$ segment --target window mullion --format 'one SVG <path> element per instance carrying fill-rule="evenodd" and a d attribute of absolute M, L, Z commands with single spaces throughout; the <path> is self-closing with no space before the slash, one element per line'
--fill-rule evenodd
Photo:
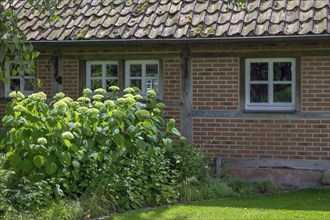
<path fill-rule="evenodd" d="M 268 103 L 273 104 L 274 102 L 273 98 L 274 96 L 273 92 L 274 90 L 273 82 L 274 84 L 273 79 L 273 62 L 269 62 L 268 69 L 268 78 L 269 76 L 268 83 Z"/>
<path fill-rule="evenodd" d="M 142 76 L 141 81 L 142 85 L 141 86 L 143 95 L 145 92 L 145 94 L 147 93 L 146 88 L 146 64 L 144 63 L 140 64 L 142 65 Z"/>
<path fill-rule="evenodd" d="M 102 64 L 102 88 L 105 88 L 106 90 L 106 64 Z"/>

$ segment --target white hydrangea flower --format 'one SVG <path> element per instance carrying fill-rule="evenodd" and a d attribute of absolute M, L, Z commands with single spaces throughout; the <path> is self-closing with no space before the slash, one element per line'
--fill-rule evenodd
<path fill-rule="evenodd" d="M 63 132 L 61 136 L 63 140 L 64 139 L 70 140 L 74 139 L 74 135 L 70 132 L 64 132 L 64 134 Z"/>
<path fill-rule="evenodd" d="M 47 144 L 47 142 L 46 138 L 42 137 L 40 138 L 38 138 L 37 141 L 38 144 L 43 145 Z"/>

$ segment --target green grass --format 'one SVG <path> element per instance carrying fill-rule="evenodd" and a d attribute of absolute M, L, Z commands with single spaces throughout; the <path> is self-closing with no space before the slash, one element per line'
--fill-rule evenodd
<path fill-rule="evenodd" d="M 235 198 L 196 202 L 193 202 L 185 205 L 181 205 L 159 208 L 146 211 L 139 211 L 122 214 L 109 218 L 109 220 L 117 220 L 130 219 L 135 220 L 139 219 L 144 220 L 154 220 L 156 219 L 167 220 L 207 219 L 268 219 L 266 220 L 272 219 L 276 220 L 283 219 L 311 219 L 330 220 L 330 188 L 327 189 L 310 189 L 292 192 L 263 195 L 246 196 Z"/>

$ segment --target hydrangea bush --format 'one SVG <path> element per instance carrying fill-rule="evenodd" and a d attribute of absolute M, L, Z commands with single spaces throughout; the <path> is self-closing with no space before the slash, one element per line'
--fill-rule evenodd
<path fill-rule="evenodd" d="M 3 195 L 10 202 L 21 208 L 44 204 L 57 197 L 76 196 L 89 192 L 108 194 L 115 210 L 135 208 L 146 205 L 154 205 L 175 202 L 178 195 L 175 187 L 181 179 L 188 175 L 181 172 L 190 169 L 184 168 L 180 164 L 190 164 L 181 160 L 194 160 L 190 147 L 185 142 L 184 138 L 172 139 L 173 135 L 180 136 L 173 119 L 166 122 L 162 116 L 165 105 L 156 100 L 156 93 L 152 90 L 148 92 L 145 102 L 141 102 L 142 97 L 136 88 L 125 88 L 123 97 L 118 97 L 119 88 L 112 85 L 110 94 L 103 89 L 90 90 L 86 88 L 83 92 L 83 96 L 74 101 L 63 93 L 57 93 L 51 102 L 47 103 L 45 94 L 41 92 L 26 97 L 21 92 L 11 92 L 12 101 L 8 103 L 3 121 L 4 128 L 0 145 L 0 150 L 6 152 L 6 161 L 4 167 L 7 171 L 14 171 L 8 188 L 4 190 Z M 190 158 L 185 157 L 185 152 L 189 152 Z"/>

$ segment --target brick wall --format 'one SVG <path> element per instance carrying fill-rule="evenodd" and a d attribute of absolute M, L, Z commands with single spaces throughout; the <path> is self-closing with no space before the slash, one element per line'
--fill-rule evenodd
<path fill-rule="evenodd" d="M 196 110 L 226 110 L 224 111 L 239 110 L 239 58 L 199 58 L 197 59 L 192 59 L 193 88 L 193 109 Z"/>
<path fill-rule="evenodd" d="M 79 91 L 79 60 L 77 59 L 63 59 L 62 63 L 63 67 L 63 73 L 62 79 L 63 91 L 66 95 L 71 97 L 73 99 L 77 99 L 82 91 Z"/>
<path fill-rule="evenodd" d="M 301 110 L 305 112 L 308 111 L 315 111 L 319 112 L 330 111 L 330 57 L 302 57 L 302 85 Z"/>
<path fill-rule="evenodd" d="M 0 126 L 1 128 L 2 120 L 2 119 L 5 114 L 5 109 L 7 101 L 3 100 L 0 100 Z"/>
<path fill-rule="evenodd" d="M 164 116 L 166 120 L 173 118 L 176 121 L 175 126 L 177 129 L 181 130 L 181 108 L 179 107 L 166 107 L 165 109 Z"/>
<path fill-rule="evenodd" d="M 294 119 L 290 120 L 276 119 L 236 119 L 214 118 L 193 118 L 193 127 L 194 143 L 202 145 L 207 149 L 209 154 L 226 158 L 244 158 L 267 159 L 295 159 L 318 160 L 330 160 L 330 119 Z"/>
<path fill-rule="evenodd" d="M 37 89 L 39 90 L 37 91 L 42 91 L 46 94 L 48 98 L 52 98 L 53 94 L 52 93 L 52 79 L 53 75 L 52 74 L 51 65 L 49 62 L 49 58 L 41 58 L 37 60 L 36 68 L 37 72 L 37 78 L 41 80 L 41 87 Z"/>
<path fill-rule="evenodd" d="M 180 89 L 181 86 L 180 81 L 181 65 L 180 58 L 176 58 L 172 59 L 164 59 L 163 62 L 163 81 L 164 101 L 180 101 L 181 90 Z"/>

